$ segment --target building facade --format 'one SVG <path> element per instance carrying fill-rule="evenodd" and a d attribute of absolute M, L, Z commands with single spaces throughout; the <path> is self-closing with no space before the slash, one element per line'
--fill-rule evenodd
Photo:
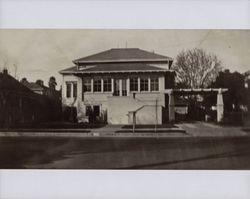
<path fill-rule="evenodd" d="M 0 118 L 0 128 L 16 128 L 23 127 L 28 128 L 36 126 L 41 123 L 48 122 L 54 120 L 54 105 L 48 97 L 47 97 L 32 91 L 17 80 L 7 73 L 9 72 L 5 69 L 0 74 L 0 113 L 1 111 Z"/>
<path fill-rule="evenodd" d="M 161 124 L 169 120 L 168 106 L 169 102 L 166 92 L 172 88 L 174 83 L 174 72 L 170 69 L 173 62 L 172 58 L 135 48 L 126 48 L 122 49 L 112 49 L 86 57 L 72 61 L 76 65 L 59 72 L 63 75 L 62 96 L 62 103 L 64 107 L 75 107 L 77 111 L 77 120 L 80 122 L 103 122 L 111 124 L 132 124 L 135 119 L 137 124 Z"/>

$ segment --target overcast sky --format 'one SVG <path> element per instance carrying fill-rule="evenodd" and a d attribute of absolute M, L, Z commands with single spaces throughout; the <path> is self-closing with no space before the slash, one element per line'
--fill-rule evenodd
<path fill-rule="evenodd" d="M 112 48 L 116 48 L 135 47 L 150 51 L 175 58 L 178 53 L 184 49 L 189 49 L 197 47 L 202 48 L 209 52 L 215 53 L 222 61 L 223 67 L 235 71 L 244 72 L 250 69 L 250 31 L 244 30 L 83 30 L 72 30 L 68 29 L 62 30 L 48 30 L 38 29 L 34 30 L 0 30 L 0 69 L 6 66 L 12 75 L 15 75 L 14 64 L 17 66 L 16 75 L 18 79 L 25 77 L 30 81 L 34 81 L 38 79 L 43 79 L 46 85 L 50 76 L 55 76 L 60 86 L 62 76 L 57 72 L 68 67 L 73 66 L 72 60 Z"/>

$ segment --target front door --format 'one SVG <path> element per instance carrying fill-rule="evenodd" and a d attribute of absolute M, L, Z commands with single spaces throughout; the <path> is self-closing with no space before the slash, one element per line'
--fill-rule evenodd
<path fill-rule="evenodd" d="M 100 112 L 100 106 L 95 105 L 94 107 L 93 105 L 93 116 L 94 122 L 97 122 L 99 120 Z"/>
<path fill-rule="evenodd" d="M 126 79 L 121 79 L 123 80 L 117 79 L 115 79 L 114 82 L 114 96 L 127 96 L 127 88 Z"/>

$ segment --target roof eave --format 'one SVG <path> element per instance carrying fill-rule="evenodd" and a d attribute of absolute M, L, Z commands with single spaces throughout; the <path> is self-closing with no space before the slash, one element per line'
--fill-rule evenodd
<path fill-rule="evenodd" d="M 126 70 L 122 71 L 62 71 L 59 73 L 64 74 L 96 74 L 113 73 L 154 73 L 154 72 L 158 73 L 162 72 L 160 73 L 170 72 L 174 72 L 174 70 Z"/>
<path fill-rule="evenodd" d="M 88 61 L 84 60 L 82 61 L 78 59 L 73 61 L 73 63 L 77 65 L 84 64 L 94 64 L 111 63 L 134 63 L 147 62 L 151 62 L 151 63 L 155 62 L 164 63 L 168 63 L 169 61 L 173 61 L 173 59 L 171 58 L 166 58 L 164 59 L 126 59 L 122 60 L 124 59 L 116 60 L 90 60 Z"/>

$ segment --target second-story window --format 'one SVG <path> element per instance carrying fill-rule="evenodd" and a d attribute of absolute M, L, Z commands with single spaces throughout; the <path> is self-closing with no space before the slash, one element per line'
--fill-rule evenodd
<path fill-rule="evenodd" d="M 75 82 L 71 83 L 73 84 L 73 97 L 76 98 L 77 96 L 77 83 Z"/>
<path fill-rule="evenodd" d="M 148 78 L 141 78 L 140 81 L 140 90 L 143 91 L 148 91 Z"/>
<path fill-rule="evenodd" d="M 101 92 L 101 79 L 95 79 L 94 82 L 94 92 Z"/>
<path fill-rule="evenodd" d="M 83 92 L 91 92 L 91 79 L 87 78 L 83 80 Z"/>
<path fill-rule="evenodd" d="M 130 91 L 138 91 L 138 79 L 136 78 L 131 78 L 130 81 Z"/>
<path fill-rule="evenodd" d="M 158 91 L 159 89 L 159 79 L 157 78 L 151 78 L 151 91 Z"/>
<path fill-rule="evenodd" d="M 111 92 L 111 79 L 109 78 L 105 79 L 103 81 L 103 88 L 104 92 Z"/>
<path fill-rule="evenodd" d="M 70 82 L 66 82 L 66 97 L 69 98 L 71 97 L 71 83 Z"/>

